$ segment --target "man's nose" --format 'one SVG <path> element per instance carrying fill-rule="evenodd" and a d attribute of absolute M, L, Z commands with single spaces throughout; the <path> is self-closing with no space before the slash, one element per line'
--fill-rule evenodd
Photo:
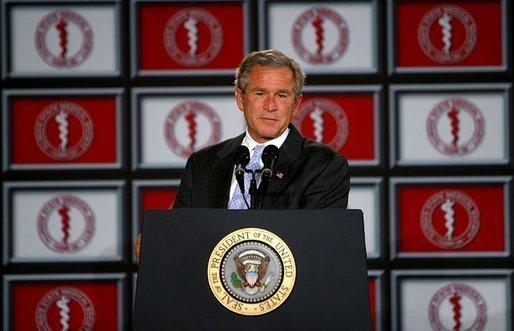
<path fill-rule="evenodd" d="M 266 98 L 265 103 L 265 109 L 269 111 L 273 111 L 277 109 L 274 96 L 270 95 L 269 94 Z"/>

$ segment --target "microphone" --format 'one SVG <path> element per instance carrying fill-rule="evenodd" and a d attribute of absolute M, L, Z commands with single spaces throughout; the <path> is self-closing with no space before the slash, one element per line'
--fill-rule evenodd
<path fill-rule="evenodd" d="M 279 149 L 274 145 L 269 145 L 264 148 L 261 158 L 261 159 L 264 165 L 262 171 L 262 177 L 267 179 L 271 179 L 273 172 L 273 167 L 279 153 Z"/>
<path fill-rule="evenodd" d="M 249 163 L 250 159 L 250 155 L 249 150 L 246 146 L 242 145 L 240 145 L 236 150 L 235 155 L 234 162 L 236 166 L 235 172 L 236 176 L 244 176 L 245 170 L 244 171 L 245 166 Z"/>
<path fill-rule="evenodd" d="M 238 184 L 244 200 L 246 205 L 248 206 L 248 202 L 246 201 L 245 194 L 244 178 L 245 170 L 245 166 L 249 163 L 250 159 L 250 155 L 249 150 L 246 146 L 240 145 L 236 150 L 234 160 L 236 166 L 235 173 L 236 180 Z"/>
<path fill-rule="evenodd" d="M 263 204 L 264 198 L 267 193 L 269 184 L 271 180 L 273 174 L 273 170 L 274 164 L 277 158 L 279 153 L 279 149 L 274 145 L 269 145 L 264 148 L 261 158 L 264 165 L 261 173 L 262 179 L 259 188 L 260 201 L 259 205 L 257 209 L 261 209 Z"/>

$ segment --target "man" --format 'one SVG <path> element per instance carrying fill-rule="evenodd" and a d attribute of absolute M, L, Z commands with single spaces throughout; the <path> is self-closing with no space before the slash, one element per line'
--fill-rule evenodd
<path fill-rule="evenodd" d="M 191 155 L 187 163 L 174 208 L 212 208 L 247 209 L 246 204 L 232 202 L 242 196 L 234 175 L 234 159 L 237 148 L 242 144 L 248 147 L 252 156 L 256 146 L 273 144 L 279 148 L 279 154 L 267 194 L 260 205 L 263 209 L 336 208 L 347 208 L 349 185 L 348 162 L 338 153 L 326 146 L 303 137 L 290 122 L 299 108 L 302 98 L 301 93 L 305 76 L 297 63 L 277 50 L 265 50 L 252 53 L 243 59 L 236 73 L 236 83 L 235 95 L 238 107 L 243 112 L 247 126 L 246 133 L 234 138 L 206 148 Z"/>
<path fill-rule="evenodd" d="M 345 158 L 327 146 L 302 137 L 298 131 L 290 122 L 300 105 L 305 76 L 298 64 L 277 50 L 265 50 L 252 53 L 243 59 L 236 73 L 236 81 L 235 97 L 239 109 L 243 112 L 247 126 L 246 133 L 194 153 L 188 159 L 177 197 L 173 208 L 213 208 L 246 209 L 243 195 L 249 203 L 248 186 L 245 184 L 246 192 L 242 193 L 236 181 L 234 173 L 235 166 L 234 161 L 238 147 L 244 145 L 249 148 L 250 154 L 257 163 L 261 162 L 255 151 L 262 152 L 263 147 L 272 144 L 279 148 L 279 153 L 267 193 L 259 204 L 262 209 L 293 209 L 346 208 L 350 185 L 348 164 Z M 136 257 L 139 257 L 140 235 L 135 244 Z M 262 168 L 262 163 L 257 165 L 257 169 Z"/>

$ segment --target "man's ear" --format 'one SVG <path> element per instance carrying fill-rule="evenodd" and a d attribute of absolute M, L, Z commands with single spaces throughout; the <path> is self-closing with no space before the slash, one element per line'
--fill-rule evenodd
<path fill-rule="evenodd" d="M 244 111 L 244 109 L 243 104 L 244 106 L 243 97 L 243 92 L 238 88 L 236 88 L 235 91 L 235 97 L 238 108 L 242 111 Z"/>
<path fill-rule="evenodd" d="M 293 115 L 296 114 L 299 109 L 303 96 L 301 93 L 299 96 L 295 98 L 295 103 L 294 108 Z"/>

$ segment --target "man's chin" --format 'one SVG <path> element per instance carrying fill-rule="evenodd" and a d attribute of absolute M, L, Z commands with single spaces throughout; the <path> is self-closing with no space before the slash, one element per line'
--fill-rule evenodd
<path fill-rule="evenodd" d="M 266 132 L 265 134 L 261 134 L 260 136 L 262 140 L 268 141 L 276 138 L 280 136 L 282 132 L 276 131 L 272 132 Z"/>
<path fill-rule="evenodd" d="M 287 127 L 283 128 L 282 129 L 276 126 L 272 125 L 262 125 L 259 129 L 261 130 L 258 130 L 250 131 L 250 134 L 254 140 L 260 143 L 263 143 L 270 140 L 274 139 L 278 137 L 285 131 Z"/>

